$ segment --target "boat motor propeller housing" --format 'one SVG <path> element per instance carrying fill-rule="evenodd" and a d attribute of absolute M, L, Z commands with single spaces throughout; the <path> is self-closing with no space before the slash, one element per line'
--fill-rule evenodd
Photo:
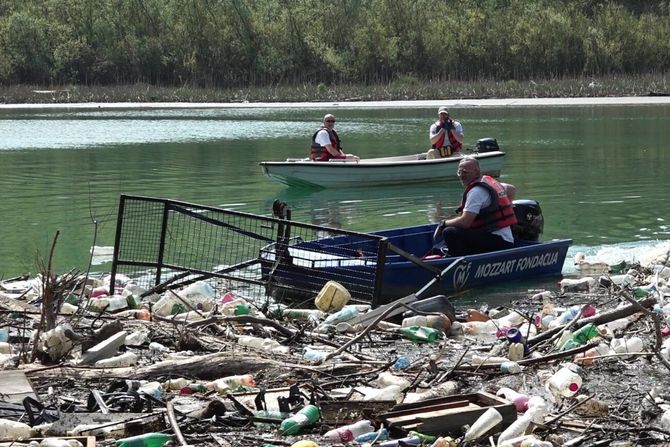
<path fill-rule="evenodd" d="M 494 151 L 500 151 L 499 146 L 495 138 L 483 138 L 478 140 L 476 144 L 476 148 L 477 152 L 482 153 Z"/>
<path fill-rule="evenodd" d="M 540 234 L 543 232 L 544 221 L 541 209 L 539 203 L 534 200 L 529 200 L 517 200 L 513 201 L 514 211 L 518 223 L 512 226 L 512 230 L 514 238 L 520 240 L 535 241 L 539 241 Z"/>

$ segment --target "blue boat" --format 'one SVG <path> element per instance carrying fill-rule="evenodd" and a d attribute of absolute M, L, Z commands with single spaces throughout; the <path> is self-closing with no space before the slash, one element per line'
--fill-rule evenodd
<path fill-rule="evenodd" d="M 282 244 L 274 243 L 263 248 L 260 255 L 263 276 L 273 288 L 287 292 L 303 292 L 304 297 L 314 296 L 328 280 L 335 280 L 348 289 L 355 301 L 370 302 L 374 305 L 386 303 L 421 290 L 424 296 L 428 294 L 446 294 L 451 292 L 493 283 L 502 283 L 549 275 L 560 275 L 571 240 L 567 239 L 539 242 L 535 236 L 526 239 L 517 228 L 514 248 L 456 258 L 443 256 L 433 240 L 436 224 L 427 224 L 368 233 L 371 238 L 365 239 L 352 234 Z M 422 290 L 429 283 L 429 290 Z"/>

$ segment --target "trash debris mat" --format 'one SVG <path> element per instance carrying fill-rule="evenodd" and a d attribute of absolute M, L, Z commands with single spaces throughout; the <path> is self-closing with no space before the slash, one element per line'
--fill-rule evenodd
<path fill-rule="evenodd" d="M 667 255 L 653 264 L 626 266 L 621 274 L 599 266 L 599 275 L 563 279 L 550 290 L 529 290 L 505 307 L 458 308 L 445 297 L 427 297 L 435 306 L 421 306 L 414 296 L 373 309 L 371 304 L 349 300 L 344 284 L 317 292 L 300 308 L 266 299 L 258 302 L 212 275 L 160 290 L 121 272 L 96 278 L 75 272 L 0 281 L 0 440 L 11 446 L 328 446 L 352 443 L 385 446 L 422 445 L 426 446 L 485 445 L 511 446 L 606 445 L 659 445 L 670 442 L 670 341 L 669 266 Z"/>

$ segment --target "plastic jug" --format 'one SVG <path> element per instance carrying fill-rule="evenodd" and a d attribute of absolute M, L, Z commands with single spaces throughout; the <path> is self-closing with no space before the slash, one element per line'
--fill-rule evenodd
<path fill-rule="evenodd" d="M 338 443 L 347 443 L 352 441 L 359 436 L 369 433 L 374 432 L 374 427 L 370 420 L 362 420 L 355 423 L 327 431 L 323 436 L 331 442 Z"/>
<path fill-rule="evenodd" d="M 545 386 L 551 398 L 556 401 L 564 397 L 572 397 L 578 392 L 582 384 L 582 378 L 570 368 L 572 364 L 570 364 L 561 368 L 554 374 L 550 377 Z"/>
<path fill-rule="evenodd" d="M 315 299 L 315 306 L 320 310 L 324 312 L 336 312 L 342 309 L 349 301 L 351 299 L 351 295 L 347 289 L 339 283 L 335 281 L 328 281 L 322 288 L 317 295 Z"/>
<path fill-rule="evenodd" d="M 585 344 L 590 340 L 600 335 L 600 334 L 597 328 L 594 324 L 590 323 L 573 332 L 572 336 L 560 347 L 560 351 L 564 351 L 578 347 Z"/>

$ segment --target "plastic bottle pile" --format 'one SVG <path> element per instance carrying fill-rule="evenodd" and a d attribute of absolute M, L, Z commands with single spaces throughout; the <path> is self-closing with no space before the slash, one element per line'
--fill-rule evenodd
<path fill-rule="evenodd" d="M 317 297 L 316 309 L 294 309 L 272 303 L 263 314 L 254 303 L 237 292 L 217 290 L 204 280 L 158 294 L 141 297 L 146 291 L 127 278 L 119 277 L 115 285 L 94 281 L 64 304 L 117 316 L 119 321 L 132 323 L 122 338 L 117 333 L 104 337 L 85 353 L 102 352 L 88 367 L 97 368 L 142 367 L 163 360 L 178 360 L 197 355 L 192 352 L 178 352 L 176 337 L 157 337 L 149 317 L 169 320 L 160 330 L 179 324 L 179 333 L 188 332 L 188 325 L 213 316 L 226 322 L 201 335 L 207 342 L 219 337 L 212 351 L 232 351 L 233 357 L 258 356 L 272 360 L 270 368 L 292 368 L 293 372 L 305 365 L 305 370 L 289 380 L 312 384 L 305 376 L 327 371 L 329 382 L 343 383 L 328 390 L 329 397 L 349 400 L 414 403 L 459 392 L 488 391 L 512 403 L 517 413 L 516 421 L 502 424 L 503 416 L 492 407 L 464 428 L 434 436 L 413 432 L 404 433 L 402 439 L 371 415 L 348 424 L 326 422 L 318 399 L 290 408 L 265 408 L 239 414 L 259 424 L 272 420 L 271 431 L 276 437 L 302 437 L 293 445 L 300 447 L 353 443 L 387 446 L 410 445 L 450 446 L 465 442 L 473 444 L 493 435 L 498 446 L 549 446 L 537 426 L 572 404 L 581 403 L 574 413 L 604 418 L 611 409 L 598 399 L 598 383 L 590 378 L 592 366 L 624 361 L 628 366 L 654 347 L 637 322 L 649 317 L 623 298 L 617 306 L 602 307 L 593 298 L 594 294 L 623 290 L 636 300 L 656 299 L 649 309 L 661 318 L 663 329 L 670 320 L 670 303 L 666 302 L 670 269 L 657 265 L 647 277 L 633 270 L 620 274 L 557 283 L 557 293 L 571 294 L 568 304 L 561 303 L 562 296 L 546 291 L 535 294 L 518 308 L 472 309 L 465 316 L 453 320 L 443 314 L 415 314 L 378 324 L 365 340 L 373 355 L 362 349 L 339 349 L 365 328 L 355 322 L 371 310 L 369 305 L 349 304 L 349 293 L 336 283 L 329 283 Z M 172 371 L 165 371 L 165 380 L 125 380 L 125 391 L 160 402 L 182 398 L 223 400 L 232 393 L 256 393 L 278 383 L 268 381 L 277 374 L 234 374 L 206 379 L 171 377 Z M 81 330 L 61 320 L 56 327 L 39 335 L 38 350 L 45 359 L 75 363 L 82 361 L 81 345 L 71 334 Z M 173 437 L 164 433 L 148 433 L 139 437 L 117 436 L 117 446 L 163 445 Z M 0 326 L 0 356 L 13 361 L 18 358 L 15 330 Z M 655 423 L 670 429 L 670 412 L 664 410 L 664 393 L 651 396 L 648 408 L 656 415 Z M 348 363 L 364 369 L 356 379 L 339 380 L 337 369 Z M 35 434 L 32 426 L 0 423 L 0 430 L 12 430 L 23 437 Z M 271 324 L 237 323 L 235 318 L 248 315 L 283 325 L 283 332 Z M 661 355 L 670 360 L 670 339 L 663 341 Z M 620 312 L 620 317 L 598 320 L 612 311 Z"/>

